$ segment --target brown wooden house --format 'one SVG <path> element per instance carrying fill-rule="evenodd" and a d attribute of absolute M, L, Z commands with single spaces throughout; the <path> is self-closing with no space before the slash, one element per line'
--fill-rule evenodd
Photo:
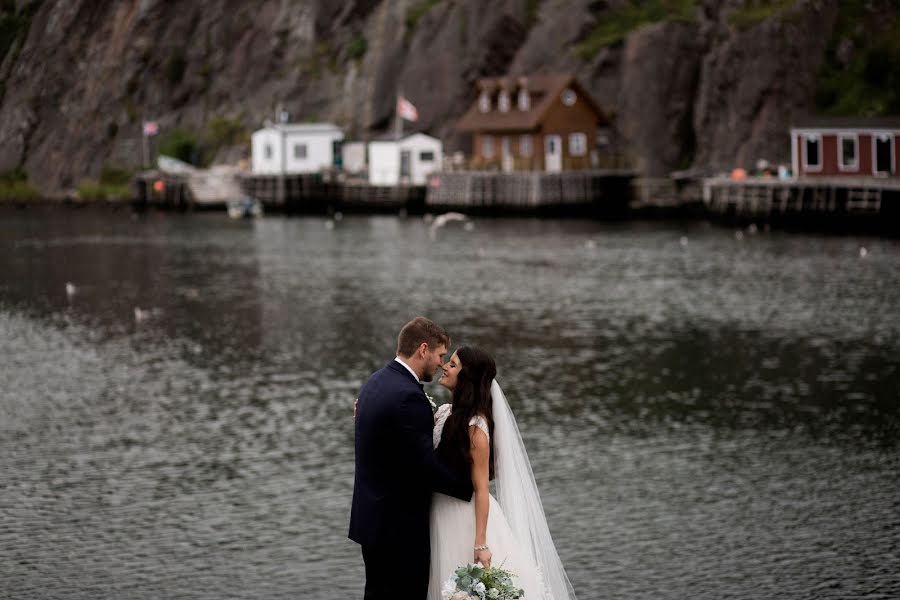
<path fill-rule="evenodd" d="M 845 118 L 841 117 L 816 117 L 798 121 L 791 129 L 792 168 L 795 175 L 803 177 L 840 177 L 844 176 L 859 177 L 897 177 L 900 172 L 900 117 Z"/>
<path fill-rule="evenodd" d="M 473 134 L 472 166 L 476 168 L 497 168 L 507 171 L 535 170 L 552 172 L 591 168 L 599 127 L 609 124 L 606 116 L 572 75 L 562 74 L 550 74 L 514 77 L 488 78 L 478 80 L 478 97 L 456 126 L 459 130 Z"/>

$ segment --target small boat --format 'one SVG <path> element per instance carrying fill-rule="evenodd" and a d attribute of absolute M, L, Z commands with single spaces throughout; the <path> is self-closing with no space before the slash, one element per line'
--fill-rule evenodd
<path fill-rule="evenodd" d="M 262 205 L 259 201 L 249 197 L 245 197 L 238 200 L 234 200 L 228 201 L 227 206 L 228 215 L 234 219 L 261 217 L 263 213 Z"/>

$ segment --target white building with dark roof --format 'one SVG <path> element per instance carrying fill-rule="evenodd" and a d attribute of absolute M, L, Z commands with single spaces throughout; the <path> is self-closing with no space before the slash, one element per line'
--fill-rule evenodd
<path fill-rule="evenodd" d="M 440 140 L 422 133 L 415 133 L 398 140 L 382 140 L 370 142 L 368 146 L 368 161 L 369 183 L 373 185 L 386 186 L 394 186 L 402 184 L 425 185 L 428 174 L 441 170 L 443 158 L 443 148 Z"/>
<path fill-rule="evenodd" d="M 289 174 L 314 173 L 326 169 L 340 166 L 341 144 L 345 134 L 335 125 L 330 123 L 312 123 L 308 124 L 273 124 L 256 131 L 251 136 L 252 173 L 257 174 Z"/>

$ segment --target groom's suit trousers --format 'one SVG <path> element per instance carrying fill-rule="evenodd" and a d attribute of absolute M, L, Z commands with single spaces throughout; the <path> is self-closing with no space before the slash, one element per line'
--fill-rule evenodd
<path fill-rule="evenodd" d="M 364 600 L 425 600 L 428 592 L 430 561 L 430 549 L 427 545 L 423 549 L 406 546 L 399 547 L 377 546 L 362 546 L 362 553 L 365 564 L 366 580 Z"/>

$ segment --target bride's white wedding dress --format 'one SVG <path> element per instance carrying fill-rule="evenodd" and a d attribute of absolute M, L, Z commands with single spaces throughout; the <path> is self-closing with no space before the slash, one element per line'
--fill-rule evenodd
<path fill-rule="evenodd" d="M 467 502 L 435 492 L 433 497 L 430 522 L 431 532 L 431 567 L 428 600 L 441 600 L 441 588 L 444 582 L 458 567 L 474 561 L 475 511 L 474 502 Z M 533 560 L 525 554 L 522 544 L 517 541 L 496 498 L 490 494 L 489 503 L 489 514 L 486 538 L 492 553 L 492 566 L 501 566 L 515 574 L 516 584 L 525 591 L 525 598 L 529 600 L 547 597 L 538 593 L 544 586 Z M 450 404 L 444 404 L 437 410 L 433 436 L 435 448 L 439 445 L 443 427 L 451 412 Z M 472 418 L 469 424 L 477 426 L 489 436 L 488 424 L 482 416 Z"/>
<path fill-rule="evenodd" d="M 486 540 L 492 554 L 492 565 L 509 570 L 515 575 L 514 581 L 525 593 L 524 600 L 576 600 L 557 554 L 547 527 L 533 475 L 516 425 L 502 392 L 495 380 L 492 386 L 494 426 L 494 451 L 497 497 L 490 496 Z M 428 600 L 441 600 L 441 586 L 457 568 L 474 560 L 475 502 L 467 502 L 437 493 L 433 497 L 430 522 L 431 540 L 431 563 Z M 444 425 L 451 411 L 451 405 L 445 404 L 436 411 L 433 438 L 435 449 L 439 444 Z M 469 424 L 480 428 L 490 438 L 488 424 L 482 416 L 475 416 Z"/>

